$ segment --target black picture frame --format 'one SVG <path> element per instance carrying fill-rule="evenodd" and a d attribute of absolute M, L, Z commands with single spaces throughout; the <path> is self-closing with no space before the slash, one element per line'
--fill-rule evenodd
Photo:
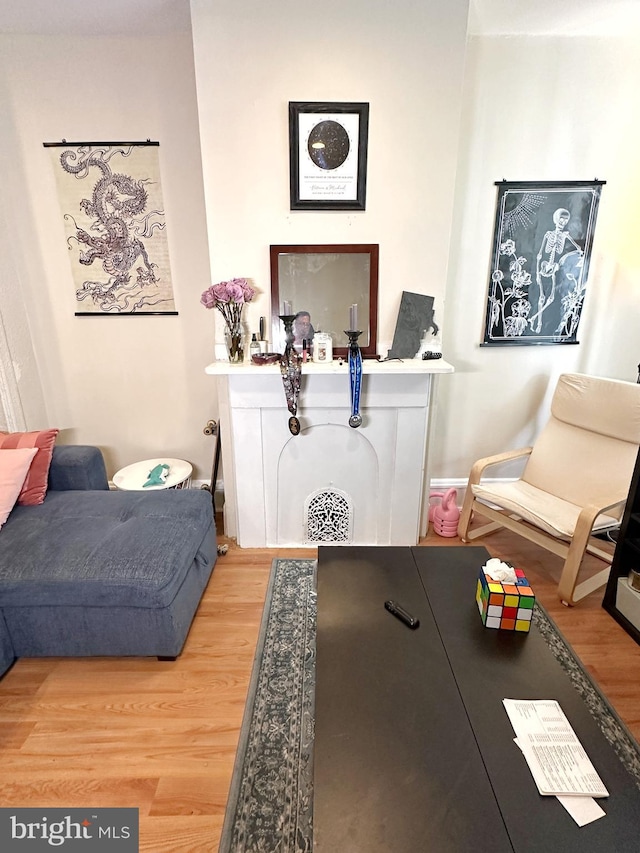
<path fill-rule="evenodd" d="M 498 189 L 491 266 L 488 290 L 483 346 L 559 344 L 578 344 L 577 334 L 586 292 L 595 227 L 602 186 L 607 182 L 596 179 L 592 181 L 496 181 Z"/>
<path fill-rule="evenodd" d="M 366 186 L 368 139 L 369 104 L 362 102 L 289 102 L 290 196 L 290 210 L 339 210 L 364 211 L 366 204 Z"/>

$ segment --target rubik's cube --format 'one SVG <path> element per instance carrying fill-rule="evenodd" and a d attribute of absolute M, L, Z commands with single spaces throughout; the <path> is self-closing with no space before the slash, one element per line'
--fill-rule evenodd
<path fill-rule="evenodd" d="M 481 569 L 478 577 L 476 599 L 483 623 L 487 627 L 526 632 L 530 630 L 532 616 L 535 600 L 535 596 L 522 570 L 515 568 L 516 580 L 515 584 L 494 580 Z"/>

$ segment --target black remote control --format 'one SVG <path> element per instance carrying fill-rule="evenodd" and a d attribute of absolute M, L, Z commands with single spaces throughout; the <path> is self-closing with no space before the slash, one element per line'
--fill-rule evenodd
<path fill-rule="evenodd" d="M 395 602 L 391 600 L 385 602 L 384 606 L 391 614 L 395 616 L 411 629 L 413 630 L 418 628 L 420 623 L 418 618 L 414 617 L 403 608 Z"/>

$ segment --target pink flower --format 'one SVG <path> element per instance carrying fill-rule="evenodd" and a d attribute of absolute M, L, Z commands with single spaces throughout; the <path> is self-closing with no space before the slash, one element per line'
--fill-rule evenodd
<path fill-rule="evenodd" d="M 234 304 L 240 306 L 252 300 L 255 294 L 255 290 L 250 286 L 245 278 L 236 278 L 229 281 L 225 281 L 212 285 L 203 292 L 201 296 L 201 303 L 207 308 L 212 308 L 216 307 L 223 311 L 223 306 Z"/>
<path fill-rule="evenodd" d="M 229 291 L 229 287 L 228 282 L 221 282 L 211 287 L 211 289 L 215 302 L 227 303 L 231 301 Z"/>
<path fill-rule="evenodd" d="M 211 308 L 215 307 L 215 299 L 212 292 L 212 288 L 209 288 L 202 293 L 200 302 L 207 308 Z"/>
<path fill-rule="evenodd" d="M 235 281 L 231 281 L 227 283 L 226 287 L 229 299 L 237 304 L 242 304 L 245 300 L 245 296 L 244 291 L 241 285 L 234 282 Z"/>
<path fill-rule="evenodd" d="M 244 293 L 244 302 L 248 302 L 252 300 L 255 294 L 255 290 L 244 280 L 244 284 L 242 285 Z"/>

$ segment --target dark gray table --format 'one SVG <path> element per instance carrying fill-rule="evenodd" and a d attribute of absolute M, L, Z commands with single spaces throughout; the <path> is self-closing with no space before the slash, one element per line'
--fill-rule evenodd
<path fill-rule="evenodd" d="M 483 628 L 475 600 L 476 574 L 490 556 L 483 547 L 319 547 L 314 794 L 314 853 L 478 853 L 525 853 L 639 852 L 640 848 L 640 790 L 602 734 L 584 702 L 534 625 L 529 635 Z M 554 797 L 540 797 L 525 761 L 513 742 L 514 733 L 502 703 L 502 698 L 557 699 L 609 791 L 610 798 L 598 800 L 607 816 L 581 829 Z M 412 632 L 383 608 L 386 599 L 394 599 L 420 618 L 420 627 Z"/>

